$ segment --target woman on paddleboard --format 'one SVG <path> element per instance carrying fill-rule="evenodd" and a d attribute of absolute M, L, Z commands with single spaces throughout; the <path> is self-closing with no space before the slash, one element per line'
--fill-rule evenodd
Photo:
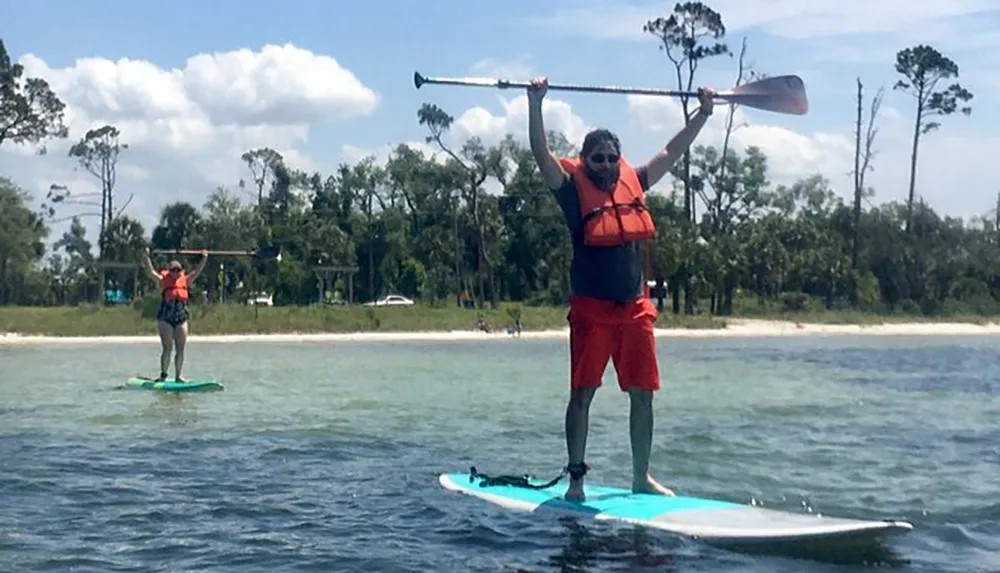
<path fill-rule="evenodd" d="M 161 292 L 161 302 L 157 314 L 158 331 L 162 347 L 160 365 L 160 374 L 157 381 L 167 380 L 171 354 L 174 350 L 175 381 L 184 382 L 181 374 L 188 331 L 189 309 L 189 285 L 203 272 L 208 260 L 208 252 L 203 250 L 201 260 L 192 273 L 187 274 L 179 260 L 172 260 L 166 269 L 157 271 L 151 260 L 149 250 L 147 247 L 147 268 L 151 275 L 158 282 Z"/>

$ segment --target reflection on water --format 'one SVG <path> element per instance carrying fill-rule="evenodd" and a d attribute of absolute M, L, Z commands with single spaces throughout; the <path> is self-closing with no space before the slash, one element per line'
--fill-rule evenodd
<path fill-rule="evenodd" d="M 676 559 L 674 553 L 664 546 L 670 541 L 676 541 L 679 547 L 681 540 L 669 536 L 657 535 L 642 527 L 630 526 L 587 526 L 576 517 L 559 517 L 566 541 L 559 552 L 547 559 L 546 564 L 560 572 L 583 573 L 606 567 L 610 564 L 629 570 L 640 568 L 648 568 L 666 573 L 676 571 Z"/>
<path fill-rule="evenodd" d="M 840 565 L 859 565 L 871 567 L 901 567 L 910 563 L 905 559 L 884 540 L 872 538 L 867 539 L 833 540 L 806 542 L 793 542 L 739 545 L 735 544 L 724 546 L 730 550 L 752 555 L 790 557 Z"/>

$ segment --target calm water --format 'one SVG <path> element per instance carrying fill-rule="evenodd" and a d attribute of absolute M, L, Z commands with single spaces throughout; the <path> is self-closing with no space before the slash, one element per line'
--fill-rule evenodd
<path fill-rule="evenodd" d="M 555 476 L 565 461 L 562 427 L 567 374 L 566 341 L 511 340 L 443 343 L 193 343 L 188 355 L 188 377 L 216 377 L 228 384 L 225 392 L 175 397 L 111 389 L 135 371 L 154 372 L 159 353 L 156 344 L 0 346 L 0 560 L 4 571 L 260 571 L 698 571 L 852 571 L 871 567 L 859 558 L 839 565 L 828 555 L 760 555 L 718 548 L 655 531 L 595 522 L 544 518 L 512 512 L 439 488 L 436 474 L 475 466 L 482 471 Z M 866 558 L 903 571 L 1000 571 L 1000 338 L 809 337 L 761 339 L 664 339 L 659 342 L 665 386 L 657 401 L 657 428 L 652 462 L 656 476 L 681 492 L 832 515 L 910 520 L 916 529 Z M 609 373 L 593 407 L 588 453 L 593 482 L 627 486 L 630 478 L 626 401 Z"/>

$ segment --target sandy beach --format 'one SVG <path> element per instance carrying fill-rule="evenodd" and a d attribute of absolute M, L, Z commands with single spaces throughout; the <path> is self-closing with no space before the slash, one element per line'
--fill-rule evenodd
<path fill-rule="evenodd" d="M 775 337 L 821 335 L 888 336 L 1000 335 L 1000 324 L 990 323 L 983 325 L 964 323 L 894 323 L 862 325 L 800 323 L 785 321 L 746 319 L 730 319 L 725 329 L 692 329 L 676 328 L 656 330 L 656 337 L 706 338 L 713 337 Z M 400 332 L 312 333 L 206 335 L 190 334 L 190 341 L 227 343 L 240 342 L 267 342 L 409 341 L 515 340 L 522 339 L 559 339 L 568 337 L 568 328 L 559 330 L 525 331 L 518 338 L 503 331 L 488 333 L 477 331 Z M 0 337 L 0 345 L 107 343 L 113 344 L 158 343 L 156 335 L 140 336 L 65 337 L 25 335 L 4 332 Z"/>

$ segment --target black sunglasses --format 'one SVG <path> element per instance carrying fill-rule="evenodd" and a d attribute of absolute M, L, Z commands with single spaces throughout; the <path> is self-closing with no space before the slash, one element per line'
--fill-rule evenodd
<path fill-rule="evenodd" d="M 594 163 L 604 163 L 606 159 L 607 162 L 613 164 L 619 162 L 619 155 L 611 154 L 598 153 L 590 155 L 590 161 Z"/>

